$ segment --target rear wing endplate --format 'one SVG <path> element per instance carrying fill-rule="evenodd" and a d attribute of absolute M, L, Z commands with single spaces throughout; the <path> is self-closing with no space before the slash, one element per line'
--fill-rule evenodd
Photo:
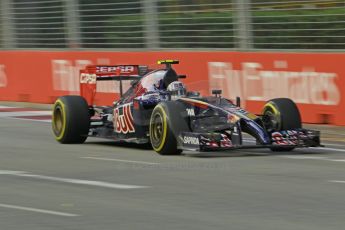
<path fill-rule="evenodd" d="M 86 100 L 89 105 L 92 105 L 95 98 L 97 81 L 106 81 L 111 80 L 120 81 L 120 95 L 122 96 L 123 92 L 122 85 L 122 80 L 139 80 L 148 70 L 148 66 L 130 65 L 88 65 L 84 69 L 80 70 L 80 93 Z"/>

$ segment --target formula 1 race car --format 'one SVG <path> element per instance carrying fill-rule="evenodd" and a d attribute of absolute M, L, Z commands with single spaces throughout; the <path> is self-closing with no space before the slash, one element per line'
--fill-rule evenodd
<path fill-rule="evenodd" d="M 249 148 L 269 148 L 273 151 L 290 151 L 298 147 L 315 147 L 320 146 L 320 131 L 309 130 L 302 128 L 299 110 L 292 100 L 285 98 L 279 98 L 268 101 L 263 108 L 262 114 L 258 115 L 248 112 L 240 107 L 240 98 L 237 98 L 235 103 L 228 99 L 221 97 L 221 90 L 212 90 L 212 96 L 202 97 L 198 92 L 188 91 L 180 79 L 186 78 L 185 74 L 179 76 L 171 66 L 179 62 L 174 60 L 158 61 L 166 67 L 150 71 L 147 66 L 131 65 L 101 66 L 91 65 L 80 71 L 80 84 L 81 96 L 72 95 L 59 97 L 53 107 L 52 127 L 56 140 L 62 143 L 83 143 L 88 136 L 112 139 L 116 141 L 134 142 L 139 144 L 150 143 L 156 152 L 162 154 L 180 154 L 183 150 L 204 151 L 210 151 Z M 97 81 L 119 81 L 120 99 L 116 101 L 110 106 L 93 106 L 96 89 Z M 247 145 L 243 143 L 243 132 L 255 138 L 256 144 Z M 123 94 L 122 81 L 131 81 L 131 87 Z"/>

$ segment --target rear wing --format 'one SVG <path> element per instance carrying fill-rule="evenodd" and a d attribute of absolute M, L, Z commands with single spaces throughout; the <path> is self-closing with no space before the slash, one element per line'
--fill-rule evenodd
<path fill-rule="evenodd" d="M 114 66 L 106 65 L 88 65 L 84 69 L 80 70 L 80 93 L 86 100 L 89 105 L 92 105 L 93 103 L 96 92 L 97 81 L 104 81 L 111 80 L 120 81 L 120 94 L 122 97 L 123 91 L 122 84 L 122 80 L 139 80 L 148 70 L 148 66 L 130 65 L 112 65 Z"/>

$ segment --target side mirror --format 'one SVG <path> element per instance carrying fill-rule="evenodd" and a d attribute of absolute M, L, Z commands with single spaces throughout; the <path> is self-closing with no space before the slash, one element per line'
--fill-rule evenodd
<path fill-rule="evenodd" d="M 236 97 L 236 105 L 237 107 L 241 107 L 241 101 L 240 97 Z"/>

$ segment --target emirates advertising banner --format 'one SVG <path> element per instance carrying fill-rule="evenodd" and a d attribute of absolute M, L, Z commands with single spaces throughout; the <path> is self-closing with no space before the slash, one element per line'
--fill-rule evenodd
<path fill-rule="evenodd" d="M 259 114 L 265 102 L 270 99 L 285 97 L 290 98 L 296 102 L 301 112 L 303 121 L 310 123 L 328 123 L 338 125 L 345 125 L 345 53 L 295 53 L 261 52 L 110 52 L 92 52 L 82 51 L 78 52 L 18 51 L 1 51 L 0 56 L 0 101 L 25 101 L 41 103 L 53 103 L 58 96 L 69 94 L 79 94 L 79 70 L 90 64 L 107 65 L 123 65 L 134 64 L 147 65 L 151 68 L 165 68 L 156 64 L 157 60 L 168 59 L 177 59 L 181 63 L 173 66 L 179 74 L 186 74 L 188 78 L 183 80 L 187 86 L 188 90 L 199 91 L 204 95 L 210 95 L 212 89 L 222 89 L 222 96 L 233 100 L 237 97 L 241 97 L 242 107 Z M 95 103 L 101 105 L 108 105 L 119 98 L 119 82 L 114 81 L 97 82 L 97 91 Z M 124 89 L 129 88 L 131 82 L 124 82 Z"/>

